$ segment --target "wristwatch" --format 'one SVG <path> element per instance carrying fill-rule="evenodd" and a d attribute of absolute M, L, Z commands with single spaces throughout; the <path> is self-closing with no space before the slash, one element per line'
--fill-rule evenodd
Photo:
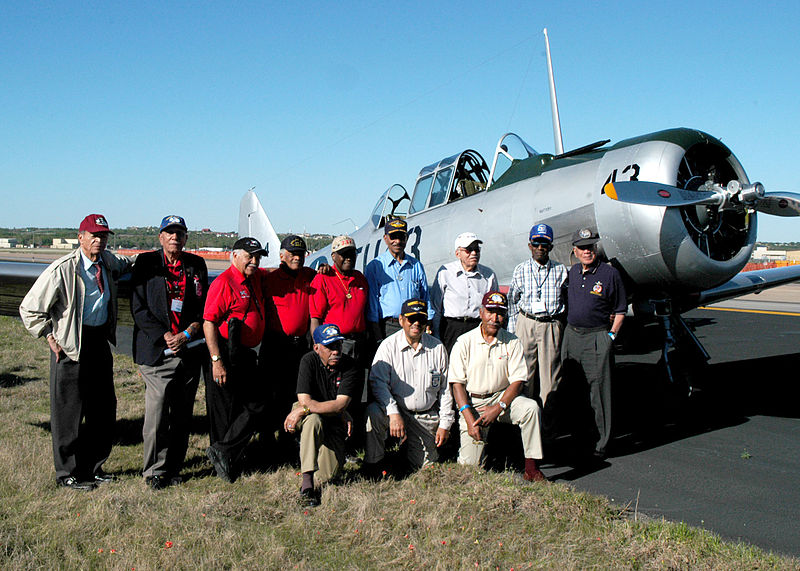
<path fill-rule="evenodd" d="M 217 362 L 221 360 L 221 356 L 219 355 L 211 355 L 211 361 L 213 362 Z"/>
<path fill-rule="evenodd" d="M 504 413 L 506 410 L 508 405 L 503 401 L 499 401 L 499 403 L 498 403 Z"/>

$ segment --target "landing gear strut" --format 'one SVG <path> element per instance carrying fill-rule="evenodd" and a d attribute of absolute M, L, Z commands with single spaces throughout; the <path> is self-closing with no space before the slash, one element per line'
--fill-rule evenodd
<path fill-rule="evenodd" d="M 680 315 L 674 309 L 670 300 L 654 300 L 653 304 L 655 308 L 657 318 L 662 327 L 664 335 L 664 341 L 660 363 L 664 365 L 668 380 L 679 395 L 690 397 L 695 387 L 695 380 L 706 365 L 710 357 L 700 342 Z"/>

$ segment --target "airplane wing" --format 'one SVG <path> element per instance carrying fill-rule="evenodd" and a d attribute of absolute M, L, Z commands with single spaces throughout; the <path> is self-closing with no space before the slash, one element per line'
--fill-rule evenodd
<path fill-rule="evenodd" d="M 800 280 L 800 265 L 744 272 L 739 273 L 727 282 L 715 288 L 704 291 L 697 295 L 695 306 L 706 305 L 752 293 L 757 293 L 773 287 Z"/>
<path fill-rule="evenodd" d="M 250 188 L 241 199 L 240 207 L 238 233 L 240 237 L 253 237 L 259 240 L 268 253 L 267 257 L 261 261 L 261 267 L 277 267 L 280 263 L 279 257 L 280 241 L 267 215 L 254 191 Z"/>

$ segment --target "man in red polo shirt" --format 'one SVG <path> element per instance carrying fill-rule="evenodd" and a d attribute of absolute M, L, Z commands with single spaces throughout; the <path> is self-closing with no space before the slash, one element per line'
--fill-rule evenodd
<path fill-rule="evenodd" d="M 211 426 L 211 445 L 206 451 L 219 477 L 229 482 L 235 479 L 234 464 L 254 433 L 260 428 L 269 394 L 266 383 L 257 374 L 257 356 L 254 348 L 261 342 L 265 324 L 265 303 L 262 286 L 267 271 L 259 268 L 260 257 L 267 254 L 256 239 L 248 237 L 236 240 L 231 257 L 231 266 L 212 282 L 205 305 L 203 329 L 211 359 L 212 379 L 206 378 L 206 393 L 208 414 Z"/>
<path fill-rule="evenodd" d="M 281 241 L 279 267 L 265 276 L 263 284 L 266 307 L 266 325 L 259 356 L 260 379 L 271 388 L 274 405 L 270 407 L 275 417 L 269 419 L 269 427 L 279 431 L 284 456 L 293 459 L 296 455 L 294 440 L 288 437 L 282 429 L 283 421 L 296 399 L 296 385 L 300 359 L 310 350 L 308 336 L 310 319 L 309 310 L 309 299 L 313 291 L 311 283 L 317 272 L 304 266 L 307 249 L 305 241 L 300 236 L 290 235 Z"/>

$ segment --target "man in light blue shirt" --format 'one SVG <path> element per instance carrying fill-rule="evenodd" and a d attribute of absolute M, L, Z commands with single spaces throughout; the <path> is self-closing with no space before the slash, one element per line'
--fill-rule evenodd
<path fill-rule="evenodd" d="M 428 283 L 423 266 L 418 260 L 404 251 L 408 239 L 406 220 L 396 219 L 387 222 L 384 229 L 384 240 L 388 249 L 370 262 L 366 267 L 365 274 L 369 287 L 369 302 L 367 310 L 368 326 L 377 343 L 401 329 L 398 319 L 403 302 L 414 298 L 429 302 Z M 433 320 L 433 308 L 428 308 L 428 319 Z"/>

